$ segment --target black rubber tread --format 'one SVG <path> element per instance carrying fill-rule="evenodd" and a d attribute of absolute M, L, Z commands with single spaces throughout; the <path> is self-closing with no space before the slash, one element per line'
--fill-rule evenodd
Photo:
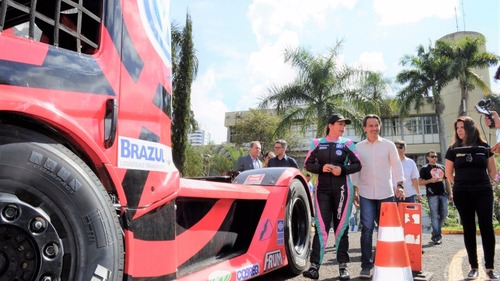
<path fill-rule="evenodd" d="M 311 249 L 311 235 L 310 231 L 311 223 L 311 209 L 306 191 L 306 188 L 300 180 L 295 179 L 290 183 L 285 216 L 285 237 L 286 251 L 288 262 L 288 271 L 296 276 L 306 269 Z"/>
<path fill-rule="evenodd" d="M 21 202 L 31 206 L 42 214 L 46 214 L 61 240 L 64 254 L 63 262 L 55 280 L 62 280 L 89 281 L 94 277 L 98 280 L 123 280 L 124 256 L 123 232 L 118 221 L 118 217 L 107 192 L 97 177 L 83 161 L 65 147 L 44 136 L 20 127 L 0 124 L 0 194 L 13 195 Z M 43 266 L 38 276 L 45 274 Z"/>

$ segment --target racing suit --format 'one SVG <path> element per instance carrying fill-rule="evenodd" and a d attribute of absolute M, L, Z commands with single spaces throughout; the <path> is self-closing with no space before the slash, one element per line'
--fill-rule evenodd
<path fill-rule="evenodd" d="M 350 261 L 348 251 L 349 245 L 348 236 L 349 218 L 351 214 L 354 195 L 353 185 L 350 179 L 350 174 L 360 171 L 361 165 L 355 145 L 353 141 L 344 137 L 340 137 L 336 142 L 328 142 L 326 138 L 316 139 L 312 143 L 305 162 L 305 167 L 307 171 L 318 174 L 318 182 L 315 192 L 315 225 L 316 231 L 313 239 L 312 252 L 310 258 L 310 262 L 319 266 L 322 262 L 332 220 L 336 239 L 335 243 L 337 255 L 337 260 L 339 264 L 344 264 Z M 341 167 L 341 174 L 337 177 L 331 173 L 326 173 L 322 171 L 325 164 L 332 164 Z"/>

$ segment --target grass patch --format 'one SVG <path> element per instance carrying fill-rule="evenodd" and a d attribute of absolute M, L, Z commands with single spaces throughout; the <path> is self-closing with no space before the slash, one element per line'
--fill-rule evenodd
<path fill-rule="evenodd" d="M 446 225 L 442 227 L 442 230 L 451 231 L 458 231 L 463 230 L 463 229 L 461 225 L 452 225 L 446 226 Z M 500 223 L 498 222 L 494 222 L 493 226 L 495 231 L 500 231 Z M 479 226 L 477 225 L 476 224 L 476 229 L 479 230 Z"/>

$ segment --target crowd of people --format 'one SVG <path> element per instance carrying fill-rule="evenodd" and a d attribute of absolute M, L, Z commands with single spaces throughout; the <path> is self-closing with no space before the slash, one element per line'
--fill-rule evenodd
<path fill-rule="evenodd" d="M 500 152 L 500 142 L 490 147 L 481 134 L 473 119 L 469 117 L 458 117 L 454 124 L 455 139 L 444 155 L 445 166 L 438 163 L 437 151 L 429 150 L 426 156 L 428 163 L 419 170 L 414 160 L 406 156 L 406 144 L 403 140 L 391 141 L 380 136 L 382 122 L 379 116 L 371 114 L 363 118 L 362 125 L 366 138 L 358 143 L 343 136 L 346 127 L 352 121 L 339 114 L 334 114 L 328 120 L 325 136 L 314 140 L 311 144 L 304 163 L 308 186 L 314 200 L 314 234 L 309 268 L 303 272 L 303 276 L 312 279 L 319 279 L 319 269 L 322 264 L 326 244 L 330 233 L 334 233 L 337 259 L 340 280 L 349 280 L 349 225 L 359 210 L 361 257 L 361 271 L 358 277 L 370 279 L 374 265 L 373 233 L 378 225 L 381 203 L 386 202 L 419 202 L 422 198 L 419 189 L 420 185 L 425 186 L 425 196 L 429 205 L 432 233 L 431 240 L 436 245 L 442 244 L 443 237 L 441 231 L 448 214 L 448 204 L 454 204 L 458 211 L 464 232 L 463 236 L 470 266 L 470 271 L 464 279 L 471 280 L 479 279 L 476 233 L 476 216 L 481 235 L 486 273 L 491 280 L 500 280 L 500 276 L 494 270 L 495 238 L 493 226 L 493 190 L 492 181 L 496 174 L 495 162 L 493 156 L 495 152 Z M 236 170 L 241 171 L 251 169 L 271 167 L 299 167 L 295 159 L 286 154 L 287 144 L 285 140 L 277 140 L 274 144 L 274 151 L 266 153 L 263 164 L 259 159 L 261 147 L 259 142 L 252 142 L 249 151 L 249 155 L 240 157 Z M 500 116 L 492 110 L 492 121 L 500 131 Z M 315 185 L 312 181 L 311 173 L 316 175 Z"/>

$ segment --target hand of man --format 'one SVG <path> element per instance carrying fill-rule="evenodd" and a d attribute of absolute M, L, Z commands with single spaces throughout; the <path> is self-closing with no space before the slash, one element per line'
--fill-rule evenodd
<path fill-rule="evenodd" d="M 500 129 L 500 118 L 499 114 L 495 111 L 490 111 L 493 120 L 495 124 L 495 128 Z M 491 121 L 489 117 L 488 119 L 486 116 L 485 120 L 485 124 L 489 127 L 491 125 Z"/>
<path fill-rule="evenodd" d="M 497 143 L 491 147 L 491 151 L 494 153 L 500 153 L 500 142 L 498 143 Z"/>
<path fill-rule="evenodd" d="M 422 200 L 422 196 L 419 194 L 418 193 L 415 197 L 416 201 L 419 202 Z"/>
<path fill-rule="evenodd" d="M 404 200 L 405 198 L 404 191 L 405 190 L 401 188 L 397 188 L 396 195 L 396 197 L 400 200 Z"/>

